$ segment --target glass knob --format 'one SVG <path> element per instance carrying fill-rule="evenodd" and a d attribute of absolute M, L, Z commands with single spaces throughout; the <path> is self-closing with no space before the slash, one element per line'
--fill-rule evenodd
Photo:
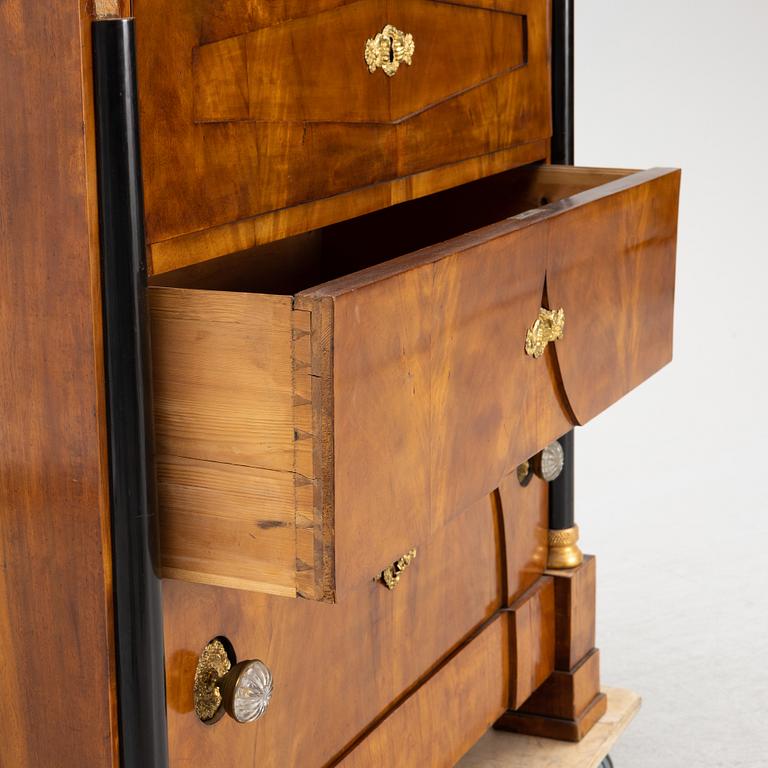
<path fill-rule="evenodd" d="M 542 450 L 534 459 L 534 471 L 540 478 L 548 482 L 552 482 L 558 478 L 562 471 L 564 466 L 564 452 L 562 446 L 558 441 L 554 441 Z"/>
<path fill-rule="evenodd" d="M 269 667 L 260 660 L 247 660 L 237 663 L 231 642 L 225 637 L 216 637 L 208 643 L 199 657 L 194 680 L 194 707 L 197 717 L 203 722 L 212 726 L 226 713 L 239 723 L 250 723 L 260 718 L 265 712 L 271 700 L 273 689 L 273 679 Z"/>
<path fill-rule="evenodd" d="M 265 712 L 270 702 L 273 690 L 273 682 L 272 675 L 266 664 L 259 660 L 248 660 L 236 664 L 219 682 L 224 707 L 227 713 L 239 723 L 250 723 L 261 717 Z"/>

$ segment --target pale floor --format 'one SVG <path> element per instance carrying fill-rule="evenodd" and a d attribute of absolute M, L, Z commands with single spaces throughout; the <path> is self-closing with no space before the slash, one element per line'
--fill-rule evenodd
<path fill-rule="evenodd" d="M 461 759 L 455 768 L 597 768 L 634 719 L 640 706 L 640 696 L 626 689 L 608 688 L 604 691 L 607 697 L 607 709 L 605 713 L 589 732 L 578 744 L 513 733 L 491 730 Z"/>
<path fill-rule="evenodd" d="M 606 452 L 599 422 L 581 433 L 579 512 L 585 548 L 598 556 L 598 635 L 604 684 L 631 688 L 643 695 L 643 709 L 612 752 L 616 768 L 663 768 L 732 766 L 736 768 L 768 767 L 768 516 L 763 496 L 765 477 L 762 459 L 755 460 L 752 479 L 706 460 L 707 444 L 658 445 L 659 451 L 649 452 L 655 441 L 628 440 L 630 447 Z M 675 473 L 675 452 L 681 451 L 698 462 L 702 472 L 695 476 Z M 658 415 L 648 414 L 648 429 L 653 433 Z"/>
<path fill-rule="evenodd" d="M 683 168 L 676 303 L 675 362 L 669 367 L 578 434 L 577 514 L 586 550 L 598 556 L 598 636 L 605 684 L 636 689 L 644 698 L 643 709 L 613 752 L 617 768 L 755 768 L 768 765 L 768 421 L 766 404 L 768 345 L 764 336 L 768 271 L 766 216 L 768 77 L 765 62 L 768 4 L 763 0 L 646 0 L 628 3 L 611 0 L 576 0 L 576 160 L 579 164 L 639 168 L 666 164 Z"/>

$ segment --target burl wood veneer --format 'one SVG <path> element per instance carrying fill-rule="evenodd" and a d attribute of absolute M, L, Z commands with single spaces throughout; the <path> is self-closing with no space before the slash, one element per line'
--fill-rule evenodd
<path fill-rule="evenodd" d="M 393 3 L 386 0 L 283 0 L 267 3 L 237 0 L 135 0 L 147 233 L 151 271 L 161 272 L 291 235 L 547 157 L 550 126 L 549 4 L 544 0 L 459 1 L 417 0 Z M 380 70 L 370 74 L 364 58 L 365 43 L 389 23 L 414 36 L 414 58 L 390 79 Z"/>
<path fill-rule="evenodd" d="M 603 409 L 671 359 L 678 171 L 629 172 L 542 166 L 521 170 L 323 230 L 276 247 L 289 260 L 281 273 L 270 246 L 165 276 L 150 292 L 152 323 L 163 557 L 166 575 L 197 581 L 330 601 L 350 591 L 445 525 L 456 513 L 495 490 L 506 475 L 556 437 Z M 566 335 L 536 361 L 524 353 L 526 333 L 546 301 L 566 310 Z"/>

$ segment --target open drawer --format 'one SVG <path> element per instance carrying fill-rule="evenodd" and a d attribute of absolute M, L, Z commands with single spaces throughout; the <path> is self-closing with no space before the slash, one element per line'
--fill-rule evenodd
<path fill-rule="evenodd" d="M 516 170 L 284 241 L 162 276 L 150 293 L 163 568 L 166 576 L 331 601 L 377 573 L 498 485 L 502 476 L 576 423 L 585 423 L 670 360 L 679 174 L 678 170 L 618 171 L 536 166 Z M 539 309 L 564 310 L 563 337 L 544 346 L 549 328 Z"/>

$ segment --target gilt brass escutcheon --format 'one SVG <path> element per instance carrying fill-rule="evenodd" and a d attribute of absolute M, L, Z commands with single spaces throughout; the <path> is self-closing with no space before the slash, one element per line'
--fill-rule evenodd
<path fill-rule="evenodd" d="M 382 69 L 387 76 L 392 77 L 397 71 L 402 62 L 411 65 L 415 47 L 415 43 L 411 34 L 405 33 L 393 26 L 388 24 L 373 38 L 369 38 L 365 44 L 364 57 L 370 73 L 374 73 L 378 69 Z"/>
<path fill-rule="evenodd" d="M 223 712 L 221 708 L 222 697 L 218 682 L 231 670 L 232 662 L 229 651 L 218 637 L 208 643 L 200 655 L 195 673 L 193 695 L 195 713 L 202 722 L 211 724 L 217 721 Z"/>
<path fill-rule="evenodd" d="M 565 317 L 563 308 L 552 310 L 541 308 L 538 317 L 531 328 L 527 331 L 525 343 L 525 353 L 531 357 L 538 358 L 542 356 L 548 344 L 562 338 L 564 333 Z"/>
<path fill-rule="evenodd" d="M 380 579 L 389 590 L 393 590 L 399 581 L 401 575 L 410 564 L 416 556 L 416 549 L 415 548 L 407 552 L 394 563 L 382 571 L 378 578 Z"/>

